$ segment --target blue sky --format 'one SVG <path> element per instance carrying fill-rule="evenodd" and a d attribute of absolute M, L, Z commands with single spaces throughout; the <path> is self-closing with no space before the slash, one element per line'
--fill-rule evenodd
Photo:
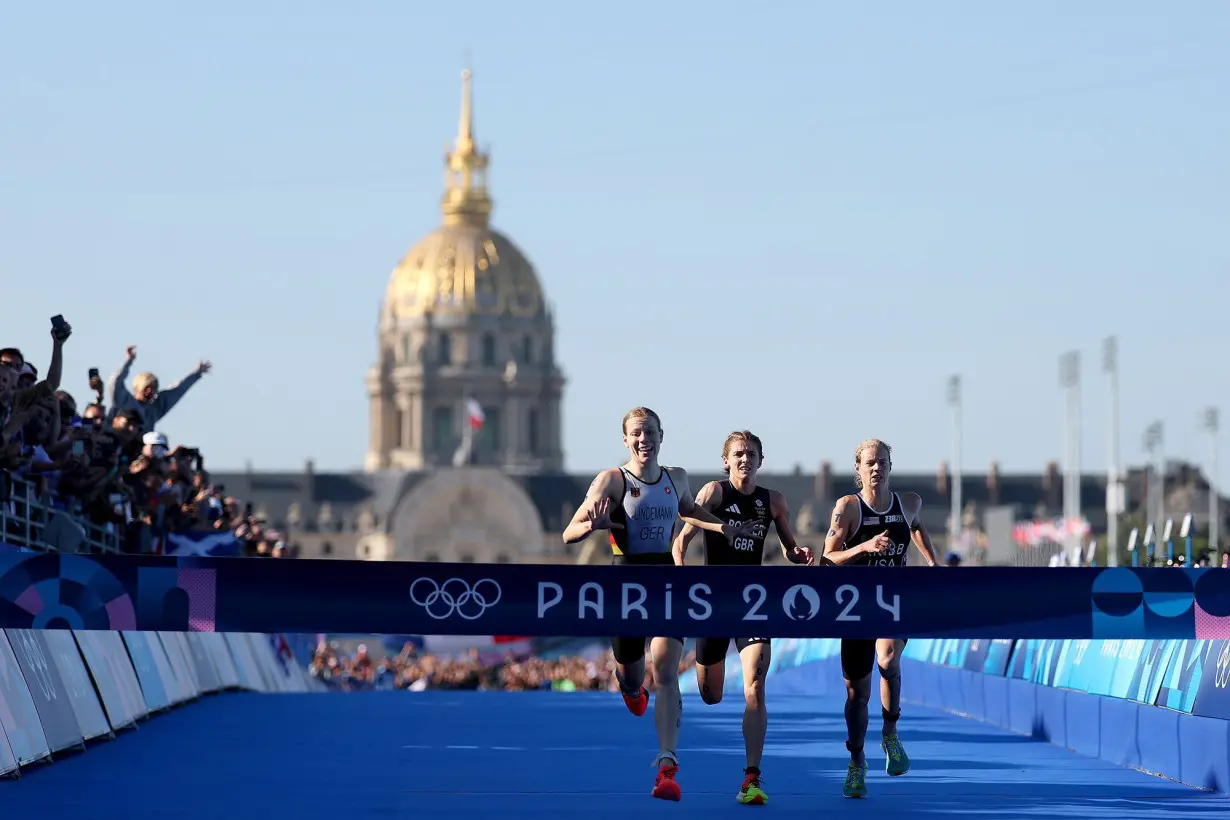
<path fill-rule="evenodd" d="M 62 312 L 76 328 L 66 359 L 66 386 L 83 400 L 87 368 L 117 369 L 129 343 L 166 384 L 208 357 L 215 369 L 166 420 L 168 434 L 203 448 L 213 468 L 297 469 L 311 456 L 322 470 L 359 467 L 368 439 L 364 371 L 374 361 L 377 310 L 394 263 L 439 221 L 443 145 L 456 131 L 460 70 L 467 51 L 475 74 L 477 136 L 492 149 L 495 223 L 535 262 L 558 317 L 557 351 L 567 376 L 565 439 L 568 468 L 589 471 L 623 459 L 617 421 L 630 405 L 649 404 L 665 419 L 664 462 L 712 470 L 726 431 L 749 426 L 766 440 L 767 470 L 848 461 L 855 442 L 873 434 L 892 442 L 897 468 L 931 470 L 951 450 L 944 382 L 954 372 L 965 379 L 965 468 L 1035 470 L 1063 453 L 1058 357 L 1069 349 L 1083 353 L 1083 466 L 1102 470 L 1107 449 L 1105 380 L 1097 369 L 1101 338 L 1120 338 L 1124 459 L 1139 461 L 1141 432 L 1154 418 L 1165 421 L 1169 454 L 1201 460 L 1200 408 L 1230 405 L 1223 352 L 1230 347 L 1230 104 L 1230 5 L 1214 2 L 1106 3 L 771 3 L 700 2 L 592 4 L 219 2 L 197 9 L 150 2 L 21 4 L 7 11 L 0 41 L 0 265 L 6 286 L 4 344 L 17 343 L 45 367 L 49 316 Z"/>

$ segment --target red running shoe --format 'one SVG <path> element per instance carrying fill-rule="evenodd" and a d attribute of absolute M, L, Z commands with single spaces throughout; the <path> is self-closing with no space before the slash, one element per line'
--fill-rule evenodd
<path fill-rule="evenodd" d="M 654 787 L 651 793 L 653 797 L 666 800 L 677 801 L 681 800 L 681 789 L 675 778 L 679 766 L 665 763 L 659 769 Z"/>
<path fill-rule="evenodd" d="M 638 717 L 644 715 L 648 707 L 649 701 L 649 696 L 647 690 L 642 686 L 639 690 L 636 695 L 630 695 L 626 693 L 622 693 L 624 701 L 629 711 L 634 715 Z"/>

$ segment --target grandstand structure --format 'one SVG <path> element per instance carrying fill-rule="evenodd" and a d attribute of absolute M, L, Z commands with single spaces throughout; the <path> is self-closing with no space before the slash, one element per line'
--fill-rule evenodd
<path fill-rule="evenodd" d="M 370 404 L 370 443 L 363 472 L 319 473 L 309 461 L 301 472 L 251 472 L 213 475 L 230 493 L 252 501 L 259 515 L 293 537 L 304 557 L 477 562 L 570 562 L 602 553 L 592 545 L 563 546 L 558 537 L 593 477 L 565 472 L 560 409 L 566 380 L 556 360 L 553 316 L 544 288 L 526 253 L 490 223 L 494 204 L 485 180 L 490 158 L 476 142 L 470 74 L 465 71 L 458 135 L 447 157 L 441 224 L 412 247 L 391 273 L 380 317 L 377 362 L 366 375 Z M 993 462 L 983 474 L 963 472 L 960 492 L 968 543 L 947 545 L 971 556 L 1005 533 L 985 524 L 987 511 L 999 511 L 997 521 L 1047 520 L 1063 515 L 1063 478 L 1057 461 L 1035 474 L 1005 474 Z M 824 463 L 813 471 L 799 465 L 787 473 L 762 473 L 762 482 L 786 494 L 799 536 L 816 544 L 835 498 L 852 490 L 852 465 Z M 894 488 L 921 494 L 925 521 L 938 545 L 944 545 L 954 486 L 946 463 L 931 474 L 894 474 Z M 1165 477 L 1168 492 L 1181 494 L 1172 507 L 1179 515 L 1209 508 L 1191 496 L 1207 497 L 1208 484 L 1198 470 L 1179 464 Z M 1081 514 L 1095 534 L 1106 531 L 1106 476 L 1089 474 L 1081 477 Z M 1126 475 L 1126 511 L 1129 516 L 1146 502 L 1147 470 L 1137 468 Z M 686 466 L 698 487 L 720 474 Z M 780 552 L 771 544 L 771 560 L 780 560 Z"/>

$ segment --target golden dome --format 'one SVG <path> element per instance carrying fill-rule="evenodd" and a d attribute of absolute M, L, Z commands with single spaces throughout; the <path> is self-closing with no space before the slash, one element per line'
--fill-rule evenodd
<path fill-rule="evenodd" d="M 386 295 L 385 314 L 387 319 L 433 315 L 487 315 L 507 313 L 530 318 L 545 313 L 545 302 L 539 280 L 530 262 L 509 238 L 488 226 L 492 205 L 486 186 L 487 155 L 479 151 L 474 140 L 470 71 L 462 71 L 463 91 L 458 137 L 446 158 L 446 187 L 441 202 L 444 223 L 410 250 L 392 271 Z"/>
<path fill-rule="evenodd" d="M 538 278 L 531 264 L 509 238 L 489 227 L 463 224 L 442 226 L 419 242 L 393 270 L 386 297 L 386 312 L 390 318 L 421 316 L 429 312 L 436 315 L 455 314 L 510 314 L 526 317 L 538 316 L 544 312 L 544 301 Z"/>

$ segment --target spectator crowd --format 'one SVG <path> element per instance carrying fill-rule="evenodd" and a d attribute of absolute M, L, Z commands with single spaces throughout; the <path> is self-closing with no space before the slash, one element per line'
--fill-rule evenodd
<path fill-rule="evenodd" d="M 399 689 L 413 691 L 432 689 L 526 691 L 537 690 L 573 691 L 618 691 L 613 653 L 608 649 L 593 658 L 570 656 L 554 658 L 506 655 L 499 659 L 484 661 L 476 649 L 463 656 L 446 658 L 420 652 L 414 644 L 407 642 L 396 656 L 374 657 L 365 644 L 359 645 L 353 654 L 344 653 L 335 643 L 320 641 L 317 646 L 309 668 L 310 674 L 332 688 L 347 691 L 378 689 Z M 680 675 L 695 667 L 695 654 L 690 650 L 680 661 Z M 646 662 L 646 686 L 651 692 L 655 688 L 651 663 Z"/>
<path fill-rule="evenodd" d="M 59 316 L 52 318 L 51 357 L 45 373 L 19 347 L 0 348 L 0 424 L 4 427 L 0 460 L 0 543 L 11 547 L 75 551 L 108 548 L 130 553 L 165 553 L 169 535 L 230 531 L 239 539 L 244 555 L 287 557 L 295 550 L 252 514 L 252 508 L 211 483 L 201 450 L 181 444 L 172 447 L 157 427 L 212 366 L 204 360 L 178 382 L 163 388 L 155 373 L 141 372 L 129 379 L 138 351 L 130 345 L 119 369 L 104 383 L 97 369 L 89 370 L 84 404 L 63 387 L 63 349 L 72 336 L 72 327 Z"/>

